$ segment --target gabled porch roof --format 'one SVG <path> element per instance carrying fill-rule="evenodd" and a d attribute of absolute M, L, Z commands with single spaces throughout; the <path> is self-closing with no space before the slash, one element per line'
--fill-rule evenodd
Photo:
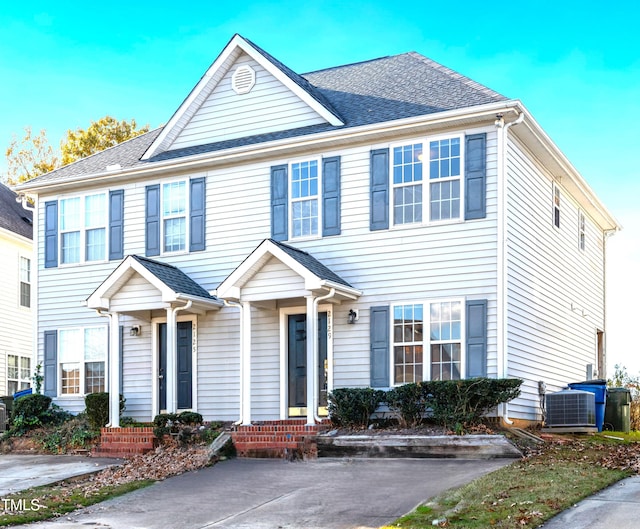
<path fill-rule="evenodd" d="M 135 255 L 129 255 L 120 264 L 86 300 L 87 307 L 93 309 L 109 310 L 112 297 L 118 293 L 136 273 L 159 292 L 162 305 L 156 308 L 165 308 L 176 302 L 192 302 L 192 310 L 204 312 L 221 308 L 225 304 L 214 296 L 213 296 L 180 269 L 174 266 L 147 258 Z"/>
<path fill-rule="evenodd" d="M 335 300 L 354 300 L 362 295 L 362 291 L 355 288 L 307 252 L 271 239 L 265 239 L 216 289 L 215 294 L 222 299 L 238 301 L 242 300 L 242 290 L 250 281 L 273 257 L 296 274 L 303 280 L 305 289 L 311 294 L 317 294 L 335 288 Z M 281 287 L 286 290 L 286 284 Z"/>

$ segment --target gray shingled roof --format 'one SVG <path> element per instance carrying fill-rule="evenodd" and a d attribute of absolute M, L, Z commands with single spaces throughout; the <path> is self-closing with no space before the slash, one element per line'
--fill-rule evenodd
<path fill-rule="evenodd" d="M 33 233 L 32 212 L 23 208 L 21 203 L 16 202 L 17 195 L 13 191 L 3 184 L 0 184 L 0 227 L 29 239 L 33 239 Z"/>
<path fill-rule="evenodd" d="M 355 127 L 503 101 L 507 98 L 417 53 L 413 52 L 298 75 L 260 48 L 252 44 L 266 58 L 315 99 L 340 117 L 345 124 L 343 128 L 322 124 L 283 131 L 257 135 L 168 151 L 159 154 L 147 161 L 140 161 L 141 157 L 163 129 L 157 129 L 116 146 L 35 179 L 34 183 L 48 183 L 74 176 L 86 175 L 105 172 L 107 166 L 117 164 L 124 168 L 150 166 L 153 162 L 218 151 L 230 148 L 307 135 L 332 130 Z"/>
<path fill-rule="evenodd" d="M 346 281 L 332 271 L 308 253 L 304 251 L 272 239 L 268 239 L 273 243 L 306 268 L 315 275 L 321 279 L 333 282 L 350 288 L 355 288 Z"/>
<path fill-rule="evenodd" d="M 169 264 L 163 263 L 144 257 L 133 255 L 132 257 L 139 262 L 148 270 L 172 290 L 177 293 L 212 300 L 217 300 L 216 296 L 211 296 L 209 292 L 195 282 L 186 274 L 178 268 Z"/>

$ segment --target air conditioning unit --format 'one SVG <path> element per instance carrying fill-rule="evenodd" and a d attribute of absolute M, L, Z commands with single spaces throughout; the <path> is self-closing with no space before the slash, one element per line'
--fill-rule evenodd
<path fill-rule="evenodd" d="M 546 395 L 546 427 L 551 428 L 596 427 L 595 398 L 594 393 L 580 390 L 565 390 Z"/>
<path fill-rule="evenodd" d="M 0 432 L 4 432 L 6 428 L 7 420 L 6 407 L 4 403 L 0 402 Z"/>

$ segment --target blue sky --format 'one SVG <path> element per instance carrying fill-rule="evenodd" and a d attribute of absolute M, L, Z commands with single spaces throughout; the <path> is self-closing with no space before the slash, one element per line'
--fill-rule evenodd
<path fill-rule="evenodd" d="M 640 5 L 630 2 L 608 3 L 588 1 L 491 2 L 373 1 L 254 1 L 128 2 L 88 3 L 37 1 L 4 3 L 0 17 L 0 148 L 4 151 L 15 134 L 21 138 L 24 126 L 46 130 L 51 143 L 57 145 L 67 129 L 83 128 L 106 114 L 155 127 L 167 121 L 234 33 L 241 33 L 299 73 L 410 51 L 419 52 L 511 98 L 520 99 L 625 228 L 608 242 L 608 366 L 623 362 L 633 374 L 640 372 L 640 353 L 632 332 L 636 324 L 630 301 L 640 299 L 640 209 L 635 205 L 640 189 L 637 125 L 640 121 L 640 54 L 637 42 Z M 6 168 L 5 159 L 0 157 L 0 175 Z"/>

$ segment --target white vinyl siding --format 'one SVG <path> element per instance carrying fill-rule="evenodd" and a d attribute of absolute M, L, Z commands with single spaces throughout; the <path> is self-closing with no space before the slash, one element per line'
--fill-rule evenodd
<path fill-rule="evenodd" d="M 242 54 L 230 68 L 176 138 L 170 148 L 175 149 L 238 138 L 246 136 L 281 131 L 323 123 L 326 121 L 282 83 L 246 54 Z M 237 67 L 248 64 L 255 72 L 256 83 L 249 93 L 237 94 L 232 87 L 232 77 Z"/>
<path fill-rule="evenodd" d="M 510 404 L 510 415 L 527 419 L 540 419 L 537 380 L 546 381 L 548 392 L 557 391 L 568 383 L 586 379 L 586 364 L 596 364 L 596 329 L 604 329 L 603 254 L 603 232 L 586 217 L 586 247 L 583 253 L 576 243 L 579 208 L 570 198 L 569 194 L 560 189 L 562 217 L 559 227 L 555 225 L 555 216 L 550 220 L 551 189 L 558 187 L 551 184 L 551 175 L 546 174 L 515 143 L 509 143 L 508 150 L 509 182 L 508 217 L 508 299 L 509 315 L 507 323 L 509 360 L 509 376 L 526 378 L 521 397 Z"/>

